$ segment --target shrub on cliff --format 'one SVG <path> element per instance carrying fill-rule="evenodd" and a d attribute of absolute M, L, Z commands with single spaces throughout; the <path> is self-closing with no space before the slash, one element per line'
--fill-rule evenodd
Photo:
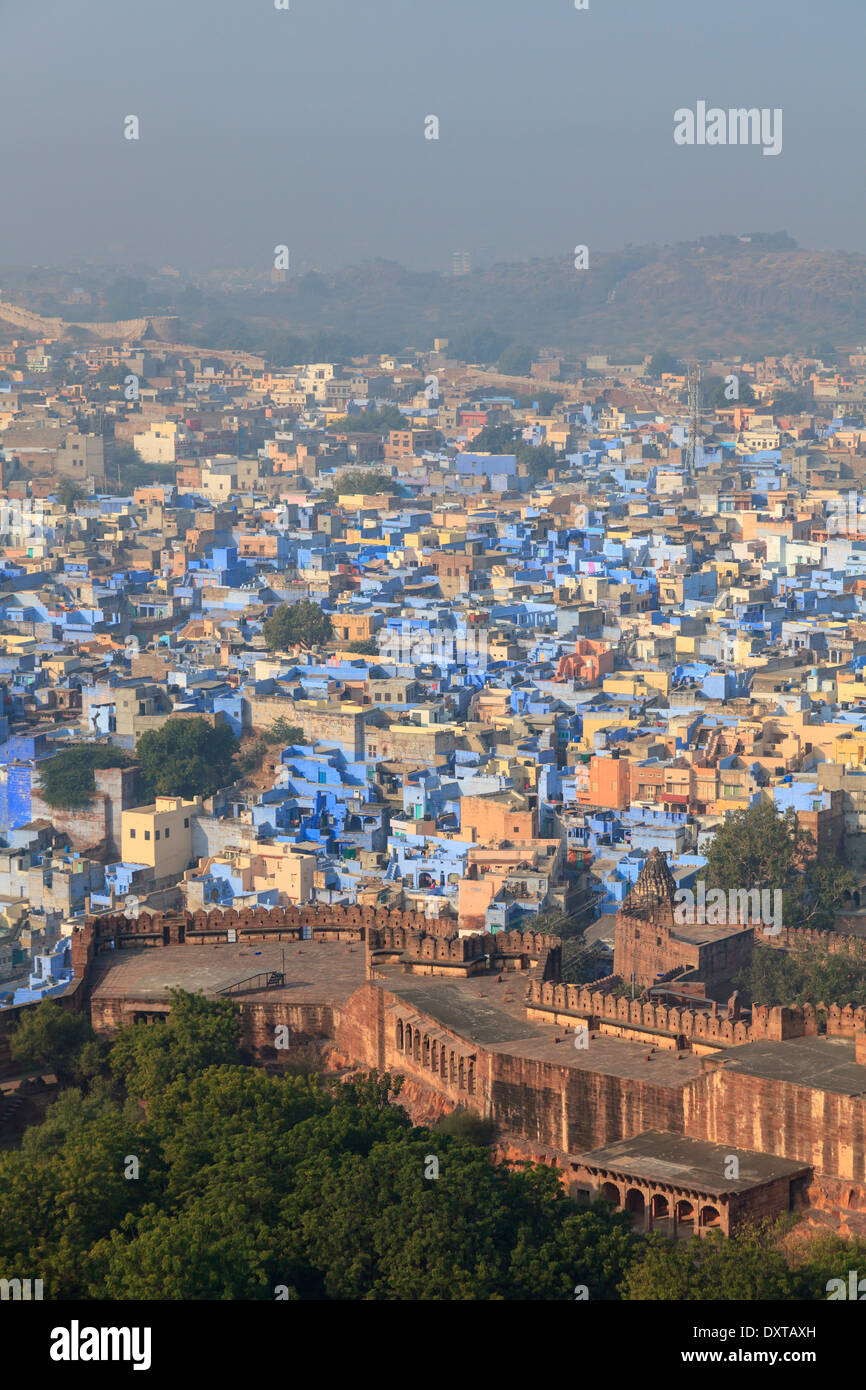
<path fill-rule="evenodd" d="M 135 760 L 129 754 L 114 747 L 100 744 L 76 744 L 64 749 L 39 767 L 39 791 L 43 800 L 54 809 L 80 809 L 89 804 L 95 791 L 94 768 L 128 768 Z"/>
<path fill-rule="evenodd" d="M 63 1008 L 51 998 L 41 1000 L 36 1008 L 22 1011 L 19 1021 L 9 1040 L 10 1057 L 16 1066 L 28 1070 L 54 1072 L 61 1081 L 69 1081 L 75 1073 L 76 1057 L 84 1045 L 94 1037 L 88 1020 L 85 1015 Z"/>
<path fill-rule="evenodd" d="M 239 743 L 228 724 L 211 726 L 204 718 L 171 718 L 159 729 L 149 730 L 141 737 L 136 750 L 137 759 L 141 763 L 146 786 L 150 795 L 180 796 L 187 799 L 199 796 L 207 796 L 231 782 L 234 774 L 234 758 Z"/>
<path fill-rule="evenodd" d="M 479 1146 L 487 1147 L 494 1142 L 497 1127 L 494 1121 L 469 1110 L 457 1109 L 442 1117 L 436 1126 L 437 1131 Z"/>
<path fill-rule="evenodd" d="M 302 600 L 290 605 L 279 605 L 263 625 L 263 635 L 270 650 L 283 650 L 301 641 L 311 645 L 328 641 L 332 635 L 331 619 L 318 604 L 311 600 Z"/>
<path fill-rule="evenodd" d="M 798 1239 L 789 1216 L 775 1220 L 750 1223 L 727 1238 L 719 1231 L 712 1231 L 700 1239 L 674 1241 L 656 1232 L 642 1243 L 638 1257 L 631 1265 L 620 1289 L 624 1300 L 681 1301 L 728 1301 L 827 1300 L 829 1280 L 842 1279 L 847 1286 L 849 1269 L 862 1268 L 866 1257 L 866 1241 L 845 1239 L 828 1232 L 817 1236 L 806 1232 Z"/>

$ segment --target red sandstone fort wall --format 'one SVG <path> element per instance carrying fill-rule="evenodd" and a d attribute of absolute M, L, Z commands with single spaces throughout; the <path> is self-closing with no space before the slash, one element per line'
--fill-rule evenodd
<path fill-rule="evenodd" d="M 689 1136 L 800 1161 L 820 1171 L 866 1184 L 866 1108 L 862 1096 L 850 1096 L 777 1079 L 731 1072 L 723 1064 L 709 1067 L 684 1093 L 685 1133 Z"/>

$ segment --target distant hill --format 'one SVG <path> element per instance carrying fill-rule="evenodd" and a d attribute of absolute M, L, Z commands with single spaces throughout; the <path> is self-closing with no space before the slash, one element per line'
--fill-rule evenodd
<path fill-rule="evenodd" d="M 167 336 L 205 348 L 261 352 L 278 366 L 312 358 L 431 347 L 433 337 L 448 337 L 451 354 L 467 360 L 494 362 L 510 344 L 557 350 L 567 356 L 590 352 L 641 353 L 659 348 L 706 357 L 719 352 L 757 354 L 833 343 L 839 346 L 866 341 L 866 256 L 802 250 L 784 232 L 743 237 L 721 236 L 670 246 L 646 246 L 606 253 L 590 250 L 588 270 L 574 270 L 572 255 L 499 265 L 459 277 L 409 270 L 394 262 L 376 260 L 330 273 L 311 272 L 275 287 L 264 271 L 212 273 L 191 285 L 178 276 L 140 270 L 138 279 L 116 269 L 32 270 L 4 273 L 3 287 L 20 314 L 74 317 L 84 328 L 103 337 L 141 320 L 163 325 Z M 68 292 L 82 284 L 92 293 L 88 312 L 69 309 Z M 120 326 L 88 321 L 126 319 Z M 0 312 L 0 331 L 13 331 Z"/>
<path fill-rule="evenodd" d="M 569 257 L 505 264 L 459 277 L 409 271 L 394 262 L 376 261 L 328 274 L 310 274 L 290 282 L 277 293 L 234 302 L 233 311 L 299 334 L 324 331 L 345 334 L 365 344 L 384 340 L 426 348 L 434 336 L 448 336 L 453 346 L 490 332 L 505 339 L 572 353 L 666 346 L 679 352 L 785 350 L 829 340 L 839 344 L 866 339 L 866 256 L 803 250 L 781 234 L 745 242 L 733 237 L 709 239 L 699 244 L 633 248 L 621 252 L 590 254 L 588 270 L 576 271 Z"/>

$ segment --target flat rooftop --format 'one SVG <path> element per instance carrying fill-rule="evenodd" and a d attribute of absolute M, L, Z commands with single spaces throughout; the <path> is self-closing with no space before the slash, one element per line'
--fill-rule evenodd
<path fill-rule="evenodd" d="M 697 945 L 703 945 L 739 935 L 744 932 L 754 930 L 753 925 L 746 926 L 727 923 L 719 924 L 699 923 L 677 925 L 671 932 L 672 938 Z"/>
<path fill-rule="evenodd" d="M 848 1096 L 866 1094 L 866 1066 L 856 1063 L 853 1039 L 830 1037 L 803 1037 L 781 1041 L 760 1041 L 729 1049 L 725 1053 L 725 1069 Z"/>
<path fill-rule="evenodd" d="M 239 995 L 241 1000 L 283 995 L 295 1002 L 343 1002 L 365 981 L 364 943 L 302 942 L 201 945 L 181 945 L 122 949 L 103 953 L 94 960 L 92 997 L 96 999 L 129 999 L 166 1003 L 171 987 L 215 997 L 222 989 L 263 971 L 285 971 L 285 987 Z"/>
<path fill-rule="evenodd" d="M 715 1194 L 745 1192 L 783 1177 L 792 1177 L 808 1171 L 808 1166 L 772 1156 L 660 1131 L 649 1131 L 582 1154 L 579 1161 L 587 1166 L 653 1182 L 662 1182 Z M 733 1156 L 739 1160 L 739 1178 L 724 1177 L 727 1162 Z"/>

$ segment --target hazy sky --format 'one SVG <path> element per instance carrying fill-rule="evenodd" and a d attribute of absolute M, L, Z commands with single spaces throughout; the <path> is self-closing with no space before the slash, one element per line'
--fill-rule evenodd
<path fill-rule="evenodd" d="M 652 241 L 691 240 L 705 233 L 787 230 L 804 246 L 866 252 L 866 83 L 862 82 L 866 0 L 595 0 L 582 12 L 569 0 L 291 0 L 288 12 L 259 0 L 0 0 L 2 154 L 0 158 L 0 264 L 133 260 L 189 268 L 272 264 L 275 244 L 288 244 L 294 266 L 331 268 L 382 255 L 422 270 L 448 267 L 452 250 L 490 247 L 499 261 L 569 253 L 577 242 L 599 250 Z M 777 158 L 752 147 L 678 147 L 673 141 L 674 111 L 703 100 L 710 105 L 783 108 L 783 149 Z M 124 140 L 123 121 L 131 113 L 141 120 L 141 140 Z M 423 138 L 427 115 L 440 119 L 439 141 Z"/>

